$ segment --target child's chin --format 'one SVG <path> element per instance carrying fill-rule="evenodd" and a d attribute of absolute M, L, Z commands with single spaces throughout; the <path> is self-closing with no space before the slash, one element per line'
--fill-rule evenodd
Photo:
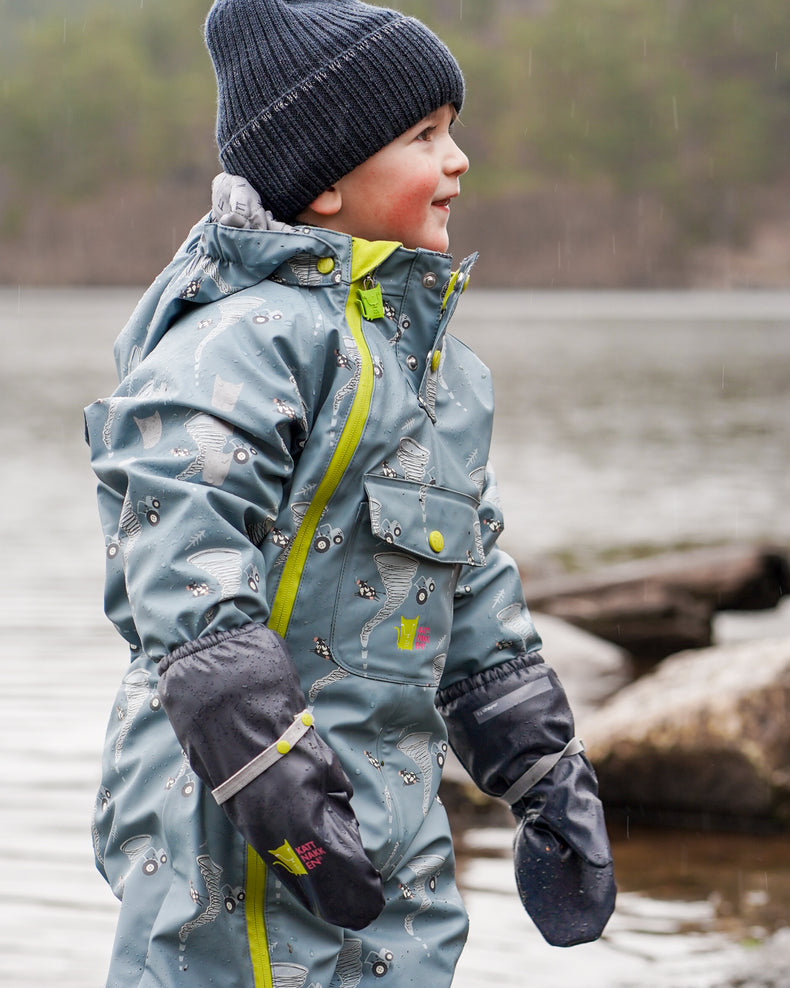
<path fill-rule="evenodd" d="M 442 236 L 437 235 L 421 238 L 413 244 L 412 249 L 420 248 L 439 253 L 446 253 L 449 249 L 449 237 L 446 235 Z"/>

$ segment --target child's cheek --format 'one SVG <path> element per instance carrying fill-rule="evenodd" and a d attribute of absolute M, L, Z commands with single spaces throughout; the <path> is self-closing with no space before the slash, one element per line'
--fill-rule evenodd
<path fill-rule="evenodd" d="M 413 182 L 407 187 L 389 195 L 386 209 L 388 218 L 395 223 L 405 223 L 424 218 L 430 208 L 435 187 L 435 182 L 425 181 L 421 183 Z"/>

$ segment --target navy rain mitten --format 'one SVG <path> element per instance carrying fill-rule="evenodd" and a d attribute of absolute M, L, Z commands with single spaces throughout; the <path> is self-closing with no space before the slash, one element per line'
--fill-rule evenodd
<path fill-rule="evenodd" d="M 235 827 L 283 883 L 312 912 L 331 924 L 356 930 L 366 927 L 384 909 L 383 882 L 365 853 L 350 799 L 353 789 L 335 753 L 315 731 L 294 666 L 282 638 L 262 624 L 250 624 L 234 631 L 207 636 L 182 646 L 161 660 L 159 690 L 162 704 L 194 771 L 210 788 Z"/>
<path fill-rule="evenodd" d="M 511 660 L 440 690 L 436 704 L 446 723 L 452 748 L 477 785 L 486 793 L 507 800 L 518 821 L 514 842 L 514 861 L 517 887 L 522 903 L 546 941 L 554 946 L 570 946 L 598 939 L 614 909 L 616 893 L 611 852 L 594 770 L 583 752 L 583 743 L 575 737 L 573 719 L 565 693 L 554 671 L 535 653 Z"/>

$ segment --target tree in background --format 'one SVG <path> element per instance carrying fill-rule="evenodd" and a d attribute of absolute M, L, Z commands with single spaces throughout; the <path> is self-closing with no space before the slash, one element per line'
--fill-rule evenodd
<path fill-rule="evenodd" d="M 474 162 L 464 187 L 494 212 L 528 195 L 531 203 L 561 187 L 607 191 L 626 207 L 637 197 L 657 203 L 670 219 L 679 247 L 721 239 L 731 242 L 748 233 L 755 193 L 790 182 L 790 25 L 785 0 L 425 0 L 400 0 L 398 7 L 423 19 L 447 40 L 468 76 L 469 96 L 460 125 L 460 140 Z M 152 188 L 194 185 L 196 201 L 205 202 L 207 183 L 218 168 L 213 136 L 215 95 L 213 73 L 202 42 L 201 25 L 210 3 L 201 0 L 1 0 L 3 75 L 0 120 L 4 153 L 0 167 L 0 235 L 21 229 L 31 192 L 53 211 L 123 183 L 145 182 Z"/>
<path fill-rule="evenodd" d="M 3 180 L 25 189 L 35 188 L 55 201 L 96 194 L 96 190 L 124 178 L 141 177 L 155 182 L 174 174 L 189 179 L 217 166 L 212 134 L 215 93 L 210 63 L 202 45 L 200 25 L 206 9 L 203 0 L 149 0 L 148 6 L 115 3 L 84 3 L 65 4 L 67 14 L 27 17 L 16 24 L 16 52 L 8 54 L 11 64 L 4 86 L 0 124 L 3 136 Z"/>

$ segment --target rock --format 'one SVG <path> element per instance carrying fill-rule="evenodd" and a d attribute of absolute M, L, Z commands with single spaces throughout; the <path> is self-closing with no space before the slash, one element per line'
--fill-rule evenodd
<path fill-rule="evenodd" d="M 585 722 L 601 704 L 633 679 L 632 665 L 628 655 L 623 649 L 608 641 L 598 638 L 568 622 L 551 615 L 533 612 L 532 617 L 543 642 L 541 653 L 548 664 L 555 669 L 566 691 L 579 733 L 583 736 Z"/>
<path fill-rule="evenodd" d="M 657 822 L 702 822 L 715 826 L 790 825 L 790 637 L 721 646 L 670 656 L 653 672 L 632 683 L 605 704 L 585 724 L 585 742 L 599 778 L 601 797 L 608 808 L 622 808 Z"/>
<path fill-rule="evenodd" d="M 715 614 L 713 624 L 714 644 L 728 644 L 733 642 L 790 636 L 790 596 L 785 596 L 774 610 L 753 612 L 739 611 L 726 611 Z"/>
<path fill-rule="evenodd" d="M 524 586 L 526 598 L 532 608 L 556 616 L 626 649 L 643 668 L 683 649 L 708 647 L 712 642 L 712 617 L 721 610 L 756 610 L 773 608 L 790 589 L 790 568 L 786 552 L 772 547 L 734 545 L 668 553 L 603 568 L 595 572 L 528 581 Z"/>
<path fill-rule="evenodd" d="M 630 585 L 616 585 L 562 597 L 551 602 L 541 601 L 551 613 L 597 637 L 621 646 L 633 656 L 639 669 L 649 668 L 668 655 L 684 649 L 706 647 L 712 643 L 711 621 L 712 611 L 707 604 L 684 590 L 639 581 Z"/>

